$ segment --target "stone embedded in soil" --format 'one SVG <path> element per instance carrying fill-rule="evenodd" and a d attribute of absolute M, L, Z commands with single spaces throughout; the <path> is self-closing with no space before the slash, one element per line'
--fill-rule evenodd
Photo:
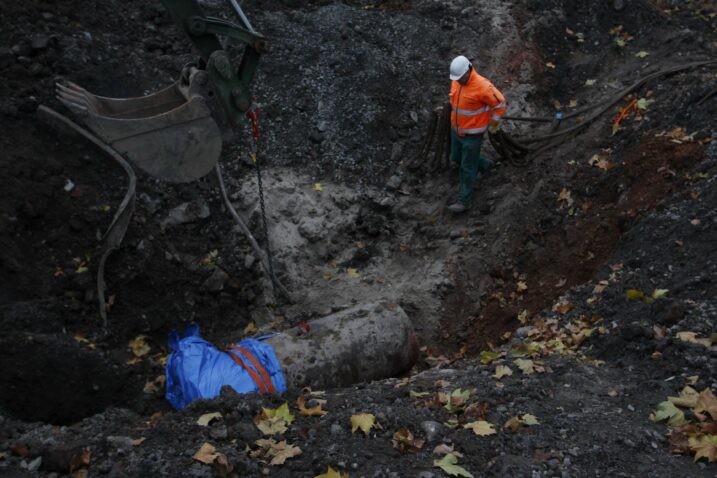
<path fill-rule="evenodd" d="M 163 229 L 169 226 L 185 224 L 208 218 L 211 214 L 207 201 L 201 198 L 193 201 L 184 203 L 172 209 L 167 216 L 161 223 Z"/>
<path fill-rule="evenodd" d="M 210 292 L 218 292 L 223 290 L 227 282 L 230 278 L 229 274 L 223 270 L 219 267 L 215 267 L 212 273 L 202 284 L 201 289 Z"/>
<path fill-rule="evenodd" d="M 305 238 L 311 242 L 314 242 L 318 241 L 324 237 L 326 232 L 323 218 L 303 218 L 299 224 L 299 233 Z"/>

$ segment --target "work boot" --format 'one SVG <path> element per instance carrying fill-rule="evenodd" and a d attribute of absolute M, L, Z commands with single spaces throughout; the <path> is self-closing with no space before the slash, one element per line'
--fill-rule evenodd
<path fill-rule="evenodd" d="M 457 202 L 448 206 L 448 210 L 456 214 L 465 212 L 469 208 L 461 202 Z"/>

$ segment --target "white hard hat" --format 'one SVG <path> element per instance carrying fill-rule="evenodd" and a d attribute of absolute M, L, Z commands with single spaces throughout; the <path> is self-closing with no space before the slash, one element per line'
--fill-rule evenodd
<path fill-rule="evenodd" d="M 466 57 L 461 55 L 454 58 L 450 65 L 450 80 L 457 80 L 461 78 L 469 69 L 471 65 L 470 61 Z"/>

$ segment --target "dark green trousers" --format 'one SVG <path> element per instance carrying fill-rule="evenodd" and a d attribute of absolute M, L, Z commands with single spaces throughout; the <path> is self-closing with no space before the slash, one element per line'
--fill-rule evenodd
<path fill-rule="evenodd" d="M 471 205 L 475 187 L 475 182 L 479 172 L 488 172 L 493 165 L 493 162 L 481 156 L 481 149 L 484 135 L 470 136 L 459 136 L 453 131 L 451 131 L 451 159 L 459 165 L 459 194 L 458 201 L 468 207 Z"/>

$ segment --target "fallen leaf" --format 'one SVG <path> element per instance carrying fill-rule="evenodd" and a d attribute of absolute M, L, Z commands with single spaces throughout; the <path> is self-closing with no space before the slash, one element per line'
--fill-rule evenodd
<path fill-rule="evenodd" d="M 650 417 L 652 421 L 658 421 L 667 420 L 667 424 L 672 427 L 679 426 L 685 423 L 684 413 L 675 406 L 670 400 L 664 401 L 657 405 L 656 409 Z"/>
<path fill-rule="evenodd" d="M 555 64 L 554 64 L 551 62 L 547 62 L 545 65 L 547 68 L 554 69 L 556 68 Z"/>
<path fill-rule="evenodd" d="M 326 473 L 319 475 L 318 475 L 313 478 L 349 478 L 349 477 L 348 473 L 340 473 L 336 471 L 330 466 L 328 466 L 328 469 Z"/>
<path fill-rule="evenodd" d="M 479 420 L 465 424 L 463 429 L 472 429 L 476 435 L 481 436 L 487 436 L 492 435 L 498 433 L 495 429 L 495 425 L 483 420 Z"/>
<path fill-rule="evenodd" d="M 635 105 L 636 105 L 637 109 L 641 111 L 643 111 L 647 110 L 649 106 L 655 102 L 655 100 L 651 99 L 644 98 L 640 98 Z"/>
<path fill-rule="evenodd" d="M 485 365 L 489 364 L 493 361 L 497 359 L 500 355 L 499 353 L 492 351 L 481 351 L 480 354 L 480 362 Z"/>
<path fill-rule="evenodd" d="M 502 365 L 498 365 L 496 368 L 495 373 L 493 377 L 499 380 L 503 377 L 506 376 L 510 376 L 512 375 L 512 371 L 508 366 Z"/>
<path fill-rule="evenodd" d="M 649 53 L 645 51 L 640 51 L 634 55 L 639 58 L 644 58 L 650 54 L 651 53 Z"/>
<path fill-rule="evenodd" d="M 261 448 L 250 453 L 250 455 L 255 458 L 260 458 L 264 460 L 265 463 L 268 458 L 270 465 L 283 465 L 287 459 L 300 455 L 302 451 L 299 447 L 289 444 L 284 440 L 277 442 L 272 439 L 260 439 L 255 441 L 255 444 Z"/>
<path fill-rule="evenodd" d="M 146 382 L 143 389 L 144 393 L 149 394 L 155 394 L 160 392 L 163 388 L 165 384 L 166 380 L 165 375 L 158 375 L 154 380 Z"/>
<path fill-rule="evenodd" d="M 455 454 L 449 453 L 444 456 L 441 460 L 434 460 L 434 466 L 441 469 L 447 474 L 451 476 L 460 476 L 468 478 L 474 478 L 473 475 L 463 468 L 457 465 L 458 460 Z"/>
<path fill-rule="evenodd" d="M 558 202 L 564 202 L 569 208 L 574 202 L 574 201 L 571 196 L 571 192 L 565 188 L 563 188 L 559 194 L 558 197 Z"/>
<path fill-rule="evenodd" d="M 569 108 L 573 108 L 577 107 L 578 103 L 578 101 L 574 99 L 571 99 L 569 102 L 568 106 Z"/>
<path fill-rule="evenodd" d="M 705 388 L 699 395 L 697 399 L 696 403 L 694 407 L 694 412 L 698 413 L 703 411 L 707 411 L 709 413 L 713 420 L 717 420 L 717 398 L 709 388 Z"/>
<path fill-rule="evenodd" d="M 678 397 L 668 396 L 668 400 L 677 406 L 690 408 L 694 408 L 697 404 L 700 394 L 696 390 L 689 386 L 685 386 Z"/>
<path fill-rule="evenodd" d="M 687 342 L 702 345 L 706 347 L 711 347 L 712 341 L 708 338 L 698 338 L 696 332 L 684 331 L 676 333 L 676 337 L 681 340 Z"/>
<path fill-rule="evenodd" d="M 693 226 L 697 226 L 701 224 L 701 223 L 700 219 L 694 219 L 690 220 L 690 222 Z"/>
<path fill-rule="evenodd" d="M 244 335 L 248 335 L 252 334 L 258 330 L 256 324 L 253 322 L 251 322 L 244 328 L 243 333 Z"/>
<path fill-rule="evenodd" d="M 72 472 L 86 467 L 90 465 L 91 457 L 91 451 L 89 447 L 86 447 L 81 450 L 81 452 L 74 455 L 72 457 L 70 460 L 69 467 L 70 473 L 74 473 Z"/>
<path fill-rule="evenodd" d="M 645 295 L 642 291 L 635 289 L 628 289 L 626 292 L 626 296 L 627 300 L 644 299 Z"/>
<path fill-rule="evenodd" d="M 145 355 L 150 352 L 151 348 L 146 342 L 146 335 L 139 335 L 134 339 L 129 341 L 128 345 L 131 350 L 136 357 L 141 357 Z"/>
<path fill-rule="evenodd" d="M 425 441 L 421 439 L 416 439 L 407 427 L 402 427 L 393 435 L 392 446 L 402 452 L 418 452 L 424 445 Z"/>
<path fill-rule="evenodd" d="M 375 423 L 375 417 L 373 414 L 365 413 L 354 415 L 350 418 L 352 429 L 353 434 L 357 429 L 361 429 L 367 437 L 369 435 L 369 431 L 374 427 Z"/>
<path fill-rule="evenodd" d="M 145 437 L 141 437 L 131 441 L 132 446 L 136 446 L 134 447 L 141 445 L 146 439 Z"/>
<path fill-rule="evenodd" d="M 520 417 L 521 422 L 526 425 L 532 426 L 533 425 L 538 425 L 539 423 L 538 418 L 533 415 L 529 414 L 525 414 Z"/>
<path fill-rule="evenodd" d="M 326 400 L 316 399 L 311 399 L 316 402 L 316 405 L 308 408 L 306 406 L 307 399 L 304 395 L 300 395 L 297 399 L 297 405 L 299 412 L 302 416 L 325 416 L 328 412 L 322 409 L 322 405 L 326 403 Z"/>
<path fill-rule="evenodd" d="M 222 418 L 222 414 L 219 412 L 212 412 L 214 413 L 209 413 L 201 415 L 198 419 L 197 418 L 196 424 L 200 426 L 208 426 L 212 421 L 217 419 Z"/>
<path fill-rule="evenodd" d="M 360 275 L 357 270 L 356 268 L 347 268 L 346 270 L 346 274 L 348 278 L 356 278 L 360 277 Z"/>
<path fill-rule="evenodd" d="M 518 292 L 522 292 L 528 289 L 528 286 L 526 282 L 522 281 L 518 281 L 516 285 L 516 286 Z"/>
<path fill-rule="evenodd" d="M 564 315 L 570 311 L 574 308 L 573 304 L 572 304 L 568 302 L 560 302 L 553 305 L 552 310 L 559 313 L 559 314 Z"/>
<path fill-rule="evenodd" d="M 289 425 L 293 422 L 295 418 L 288 409 L 288 402 L 286 402 L 275 409 L 271 409 L 262 407 L 262 412 L 254 418 L 254 422 L 257 427 L 263 434 L 268 435 L 281 434 L 287 431 Z"/>
<path fill-rule="evenodd" d="M 535 372 L 533 360 L 521 359 L 519 358 L 513 361 L 521 370 L 525 375 L 530 375 Z"/>
<path fill-rule="evenodd" d="M 313 190 L 319 192 L 323 191 L 323 187 L 322 184 L 317 182 L 318 183 L 314 183 L 312 187 Z"/>
<path fill-rule="evenodd" d="M 594 79 L 587 79 L 585 83 L 586 86 L 593 86 L 596 82 L 596 80 Z"/>
<path fill-rule="evenodd" d="M 421 398 L 430 395 L 430 392 L 417 392 L 413 390 L 412 390 L 410 391 L 409 392 L 409 396 L 413 398 Z"/>
<path fill-rule="evenodd" d="M 219 454 L 214 446 L 207 442 L 205 442 L 196 453 L 191 457 L 195 460 L 205 464 L 209 465 L 213 463 L 215 459 Z"/>
<path fill-rule="evenodd" d="M 616 397 L 618 394 L 617 390 L 611 389 L 606 393 L 611 397 Z"/>
<path fill-rule="evenodd" d="M 514 416 L 507 421 L 505 422 L 504 427 L 509 429 L 514 432 L 516 432 L 521 428 L 523 424 L 521 420 L 516 416 Z"/>
<path fill-rule="evenodd" d="M 518 314 L 517 319 L 521 324 L 526 324 L 528 320 L 528 311 L 529 310 L 525 309 Z"/>
<path fill-rule="evenodd" d="M 701 458 L 706 458 L 709 462 L 713 462 L 717 461 L 717 435 L 705 435 L 698 438 L 693 437 L 689 438 L 689 446 L 695 453 L 694 461 L 696 462 Z"/>
<path fill-rule="evenodd" d="M 470 390 L 466 389 L 464 390 L 459 388 L 454 390 L 453 390 L 451 394 L 447 396 L 446 401 L 444 408 L 450 413 L 458 413 L 464 409 L 471 394 Z"/>

